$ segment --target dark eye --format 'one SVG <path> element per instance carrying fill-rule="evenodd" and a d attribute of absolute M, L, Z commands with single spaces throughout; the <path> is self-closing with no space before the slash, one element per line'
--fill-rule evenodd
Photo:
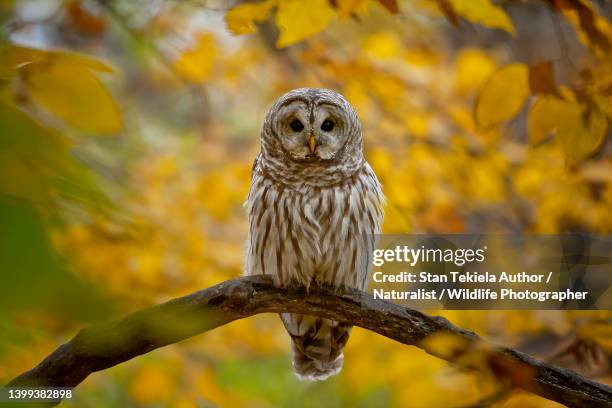
<path fill-rule="evenodd" d="M 298 132 L 302 131 L 304 128 L 304 126 L 297 118 L 290 123 L 290 127 L 291 127 L 293 131 Z"/>
<path fill-rule="evenodd" d="M 322 123 L 321 128 L 321 130 L 328 132 L 334 129 L 334 122 L 328 119 L 327 119 Z"/>

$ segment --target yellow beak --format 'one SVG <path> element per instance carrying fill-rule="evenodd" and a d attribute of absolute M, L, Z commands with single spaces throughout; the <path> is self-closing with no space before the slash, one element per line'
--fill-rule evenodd
<path fill-rule="evenodd" d="M 315 151 L 316 146 L 317 142 L 315 137 L 313 136 L 315 135 L 311 135 L 308 141 L 308 145 L 311 153 L 314 153 Z"/>

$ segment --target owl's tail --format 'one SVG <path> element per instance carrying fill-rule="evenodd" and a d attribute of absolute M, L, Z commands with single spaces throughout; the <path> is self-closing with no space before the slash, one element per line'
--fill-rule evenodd
<path fill-rule="evenodd" d="M 302 380 L 323 380 L 340 372 L 343 362 L 343 350 L 348 340 L 350 332 L 352 326 L 325 318 L 289 313 L 282 313 L 281 318 L 292 339 L 293 349 L 293 366 L 296 376 Z"/>

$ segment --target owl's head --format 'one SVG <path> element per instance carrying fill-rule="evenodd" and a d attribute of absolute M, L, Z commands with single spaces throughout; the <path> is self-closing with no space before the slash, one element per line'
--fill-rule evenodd
<path fill-rule="evenodd" d="M 362 160 L 361 148 L 362 144 L 361 125 L 354 109 L 344 97 L 336 92 L 327 89 L 313 88 L 299 88 L 289 92 L 278 99 L 267 114 L 262 133 L 262 152 L 264 156 L 273 157 L 286 163 L 291 162 L 305 166 L 312 165 L 318 167 L 322 165 L 347 164 Z"/>

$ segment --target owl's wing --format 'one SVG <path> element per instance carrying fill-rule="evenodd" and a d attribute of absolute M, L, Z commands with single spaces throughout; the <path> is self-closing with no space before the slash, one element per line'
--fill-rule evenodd
<path fill-rule="evenodd" d="M 261 165 L 261 153 L 259 153 L 256 157 L 253 163 L 251 177 L 251 187 L 248 194 L 247 198 L 244 204 L 246 206 L 249 201 L 250 200 L 253 189 L 255 178 L 259 172 L 259 169 Z"/>
<path fill-rule="evenodd" d="M 252 170 L 251 178 L 251 182 L 253 182 L 253 179 L 258 169 L 260 160 L 261 153 L 259 153 L 256 157 L 253 163 Z"/>

